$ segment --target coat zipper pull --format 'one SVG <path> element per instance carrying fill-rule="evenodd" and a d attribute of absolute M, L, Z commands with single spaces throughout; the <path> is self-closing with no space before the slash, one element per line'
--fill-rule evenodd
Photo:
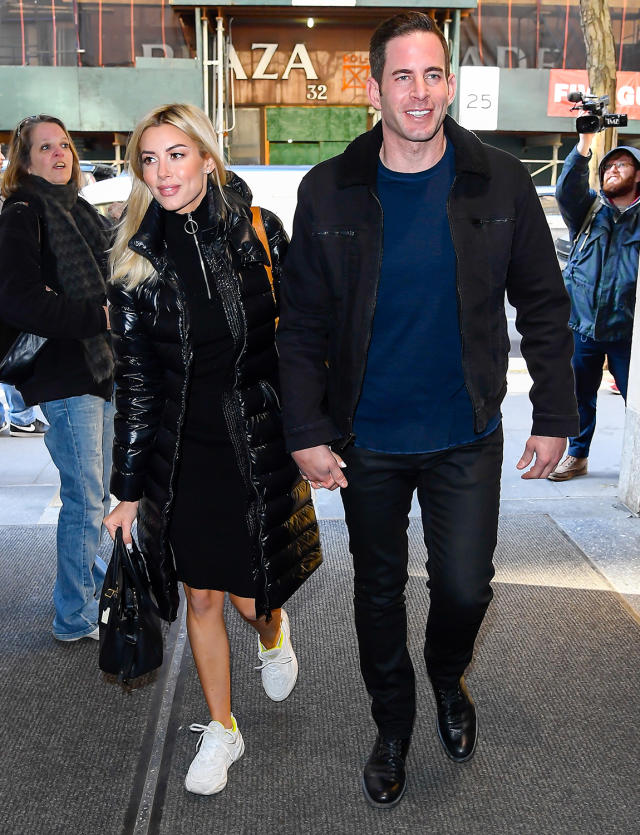
<path fill-rule="evenodd" d="M 199 228 L 198 223 L 193 218 L 191 212 L 189 212 L 184 225 L 185 232 L 193 236 L 193 237 L 198 254 L 202 272 L 206 287 L 208 299 L 211 300 L 212 297 L 204 263 L 201 252 L 200 246 L 196 234 Z"/>

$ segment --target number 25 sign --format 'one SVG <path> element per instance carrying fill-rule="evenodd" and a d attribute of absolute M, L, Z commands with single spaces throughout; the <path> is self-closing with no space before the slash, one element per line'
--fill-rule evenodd
<path fill-rule="evenodd" d="M 458 96 L 460 124 L 469 129 L 476 130 L 497 130 L 498 119 L 499 67 L 487 67 L 467 66 L 460 68 Z"/>

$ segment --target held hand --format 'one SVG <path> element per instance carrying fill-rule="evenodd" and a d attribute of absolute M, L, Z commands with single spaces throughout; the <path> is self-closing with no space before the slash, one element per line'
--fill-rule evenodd
<path fill-rule="evenodd" d="M 522 457 L 515 466 L 520 470 L 525 469 L 532 461 L 535 454 L 535 464 L 520 478 L 527 479 L 544 479 L 553 471 L 563 455 L 566 445 L 567 439 L 563 438 L 533 435 L 528 439 Z"/>
<path fill-rule="evenodd" d="M 131 527 L 137 516 L 138 502 L 122 501 L 105 517 L 103 523 L 113 540 L 114 539 L 117 527 L 122 527 L 123 540 L 124 544 L 130 544 L 132 540 L 131 535 Z"/>
<path fill-rule="evenodd" d="M 594 139 L 597 134 L 579 134 L 579 139 L 577 145 L 577 149 L 580 154 L 584 156 L 589 156 L 590 150 Z M 580 111 L 580 116 L 587 115 L 587 111 Z"/>
<path fill-rule="evenodd" d="M 309 481 L 312 487 L 316 488 L 323 487 L 329 490 L 334 490 L 339 487 L 346 487 L 348 483 L 342 470 L 346 465 L 338 454 L 332 451 L 327 444 L 292 452 L 292 457 L 298 466 L 303 477 Z"/>

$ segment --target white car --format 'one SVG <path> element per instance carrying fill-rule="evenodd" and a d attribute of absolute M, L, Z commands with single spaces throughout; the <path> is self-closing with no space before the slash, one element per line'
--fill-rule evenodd
<path fill-rule="evenodd" d="M 536 190 L 538 195 L 553 237 L 554 242 L 559 238 L 568 238 L 569 234 L 559 209 L 556 199 L 554 186 L 536 186 Z"/>
<path fill-rule="evenodd" d="M 81 189 L 80 194 L 96 208 L 102 214 L 106 216 L 110 215 L 109 209 L 115 204 L 124 204 L 128 199 L 131 189 L 131 177 L 127 174 L 122 174 L 118 176 L 109 178 L 88 184 Z"/>
<path fill-rule="evenodd" d="M 570 234 L 560 212 L 555 195 L 555 186 L 537 186 L 536 189 L 550 229 L 555 246 L 558 259 L 561 267 L 565 267 L 571 247 Z"/>

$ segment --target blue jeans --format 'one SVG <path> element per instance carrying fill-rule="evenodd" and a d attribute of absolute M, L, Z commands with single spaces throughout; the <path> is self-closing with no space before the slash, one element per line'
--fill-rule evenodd
<path fill-rule="evenodd" d="M 36 418 L 34 407 L 27 408 L 19 391 L 11 385 L 2 383 L 1 386 L 4 392 L 7 402 L 10 422 L 19 426 L 27 426 L 34 422 Z M 5 422 L 5 411 L 2 403 L 0 400 L 0 425 Z"/>
<path fill-rule="evenodd" d="M 97 627 L 98 601 L 107 564 L 96 555 L 101 539 L 103 517 L 109 512 L 110 502 L 109 483 L 112 453 L 114 409 L 111 403 L 92 395 L 83 395 L 39 404 L 50 426 L 43 439 L 60 474 L 62 503 L 57 529 L 57 573 L 53 596 L 55 611 L 52 634 L 60 640 L 72 640 L 86 636 Z"/>
<path fill-rule="evenodd" d="M 605 356 L 608 361 L 608 367 L 626 404 L 631 348 L 631 340 L 626 340 L 611 342 L 598 341 L 574 332 L 574 353 L 572 361 L 576 384 L 576 393 L 580 423 L 579 435 L 569 438 L 568 454 L 577 457 L 588 457 L 596 425 L 596 415 L 597 393 L 602 380 Z"/>

